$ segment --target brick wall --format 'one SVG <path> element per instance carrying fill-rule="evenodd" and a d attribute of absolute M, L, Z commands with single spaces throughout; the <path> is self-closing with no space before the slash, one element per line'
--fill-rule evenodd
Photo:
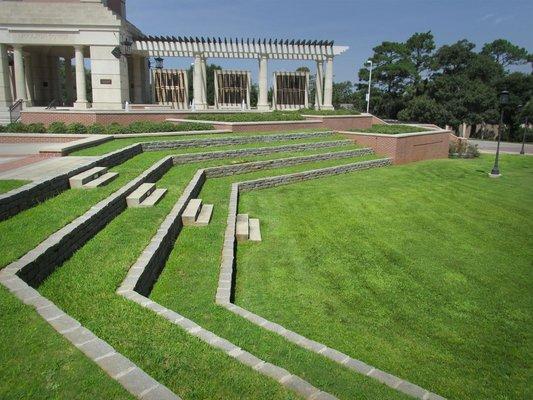
<path fill-rule="evenodd" d="M 215 129 L 228 129 L 234 132 L 242 132 L 281 131 L 285 131 L 301 129 L 320 129 L 325 127 L 325 125 L 320 123 L 308 121 L 297 121 L 299 122 L 283 123 L 276 122 L 274 123 L 269 123 L 267 122 L 259 124 L 247 124 L 245 123 L 241 124 L 237 123 L 227 124 L 218 124 L 214 121 L 213 125 Z"/>
<path fill-rule="evenodd" d="M 0 143 L 65 143 L 78 140 L 84 138 L 84 136 L 74 137 L 56 137 L 52 135 L 43 136 L 42 134 L 38 136 L 30 134 L 22 134 L 15 136 L 12 135 L 8 136 L 0 134 Z"/>
<path fill-rule="evenodd" d="M 341 132 L 347 137 L 353 140 L 358 144 L 367 147 L 371 147 L 377 154 L 389 156 L 393 159 L 394 164 L 402 164 L 424 160 L 444 158 L 448 157 L 450 135 L 448 131 L 439 131 L 431 134 L 395 135 L 378 135 L 348 132 Z"/>
<path fill-rule="evenodd" d="M 313 119 L 321 121 L 321 127 L 326 129 L 337 130 L 366 129 L 371 127 L 373 123 L 373 116 L 341 116 L 325 116 L 327 117 L 319 116 L 306 116 L 307 119 Z"/>

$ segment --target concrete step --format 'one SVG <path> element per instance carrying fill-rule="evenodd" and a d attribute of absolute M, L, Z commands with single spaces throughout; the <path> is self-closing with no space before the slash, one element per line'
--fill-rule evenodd
<path fill-rule="evenodd" d="M 248 240 L 249 238 L 249 218 L 248 214 L 237 214 L 236 225 L 236 236 L 237 242 L 244 242 Z"/>
<path fill-rule="evenodd" d="M 249 240 L 253 242 L 261 242 L 262 240 L 260 229 L 260 223 L 259 219 L 254 218 L 250 218 L 249 221 Z"/>
<path fill-rule="evenodd" d="M 95 167 L 90 169 L 72 177 L 69 179 L 70 187 L 73 188 L 80 188 L 87 183 L 99 177 L 107 172 L 107 167 Z"/>
<path fill-rule="evenodd" d="M 202 207 L 200 212 L 196 220 L 195 225 L 196 226 L 207 226 L 209 223 L 211 219 L 214 206 L 215 205 L 209 204 L 204 204 Z"/>
<path fill-rule="evenodd" d="M 130 207 L 139 207 L 142 202 L 154 192 L 155 188 L 155 183 L 143 183 L 133 192 L 126 198 L 127 206 Z"/>
<path fill-rule="evenodd" d="M 100 187 L 106 185 L 115 179 L 119 174 L 116 172 L 107 172 L 99 177 L 83 185 L 84 188 L 95 188 Z"/>
<path fill-rule="evenodd" d="M 194 226 L 197 218 L 200 212 L 202 201 L 201 199 L 191 199 L 182 215 L 182 221 L 184 226 Z"/>
<path fill-rule="evenodd" d="M 144 201 L 140 203 L 140 207 L 151 207 L 155 205 L 163 198 L 167 191 L 167 189 L 165 188 L 160 188 L 153 191 L 150 196 L 147 197 Z"/>

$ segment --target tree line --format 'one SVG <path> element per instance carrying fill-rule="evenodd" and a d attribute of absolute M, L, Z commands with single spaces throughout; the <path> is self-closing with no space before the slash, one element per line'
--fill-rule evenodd
<path fill-rule="evenodd" d="M 440 126 L 449 125 L 457 129 L 462 122 L 472 126 L 473 133 L 485 124 L 497 124 L 499 119 L 499 108 L 498 95 L 503 89 L 510 92 L 510 102 L 505 108 L 506 138 L 513 141 L 521 138 L 520 127 L 527 115 L 533 121 L 533 105 L 531 101 L 533 90 L 533 74 L 513 71 L 513 67 L 533 62 L 533 55 L 526 50 L 504 39 L 499 39 L 485 45 L 477 52 L 475 44 L 465 39 L 436 48 L 433 34 L 429 31 L 414 34 L 404 42 L 385 41 L 373 48 L 373 53 L 370 59 L 373 63 L 370 112 L 382 118 L 436 124 Z M 359 83 L 343 82 L 334 84 L 334 104 L 351 103 L 358 109 L 366 109 L 365 95 L 368 87 L 369 69 L 365 67 L 359 70 Z"/>

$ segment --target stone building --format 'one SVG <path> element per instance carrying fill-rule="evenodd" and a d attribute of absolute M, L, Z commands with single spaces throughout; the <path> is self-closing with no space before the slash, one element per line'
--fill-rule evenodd
<path fill-rule="evenodd" d="M 333 59 L 348 48 L 343 46 L 337 46 L 331 41 L 208 38 L 164 36 L 154 37 L 146 35 L 126 19 L 125 0 L 2 0 L 0 4 L 0 120 L 8 118 L 9 110 L 17 101 L 25 108 L 67 108 L 74 112 L 82 110 L 124 110 L 126 102 L 147 106 L 154 101 L 154 88 L 151 83 L 150 58 L 188 57 L 194 64 L 193 87 L 194 110 L 204 110 L 208 108 L 205 71 L 207 58 L 238 58 L 258 60 L 259 93 L 257 109 L 263 111 L 272 109 L 268 101 L 268 59 L 301 60 L 314 60 L 317 64 L 317 107 L 332 109 Z M 89 98 L 86 93 L 89 82 L 91 88 Z M 66 68 L 58 68 L 63 62 Z"/>

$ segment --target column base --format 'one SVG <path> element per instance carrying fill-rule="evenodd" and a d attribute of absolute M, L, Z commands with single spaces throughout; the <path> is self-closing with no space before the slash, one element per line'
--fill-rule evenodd
<path fill-rule="evenodd" d="M 262 112 L 266 112 L 270 111 L 270 106 L 268 104 L 264 105 L 262 105 L 258 104 L 257 106 L 257 110 Z"/>
<path fill-rule="evenodd" d="M 320 110 L 334 110 L 334 109 L 333 105 L 322 105 L 320 108 Z"/>
<path fill-rule="evenodd" d="M 203 110 L 207 110 L 208 108 L 208 104 L 206 103 L 195 103 L 194 106 L 195 111 Z"/>
<path fill-rule="evenodd" d="M 490 173 L 487 175 L 491 178 L 500 178 L 501 176 L 501 174 L 499 173 L 496 174 Z"/>
<path fill-rule="evenodd" d="M 88 109 L 90 108 L 90 104 L 88 102 L 80 101 L 76 101 L 75 103 L 74 101 L 73 108 L 76 109 Z"/>

